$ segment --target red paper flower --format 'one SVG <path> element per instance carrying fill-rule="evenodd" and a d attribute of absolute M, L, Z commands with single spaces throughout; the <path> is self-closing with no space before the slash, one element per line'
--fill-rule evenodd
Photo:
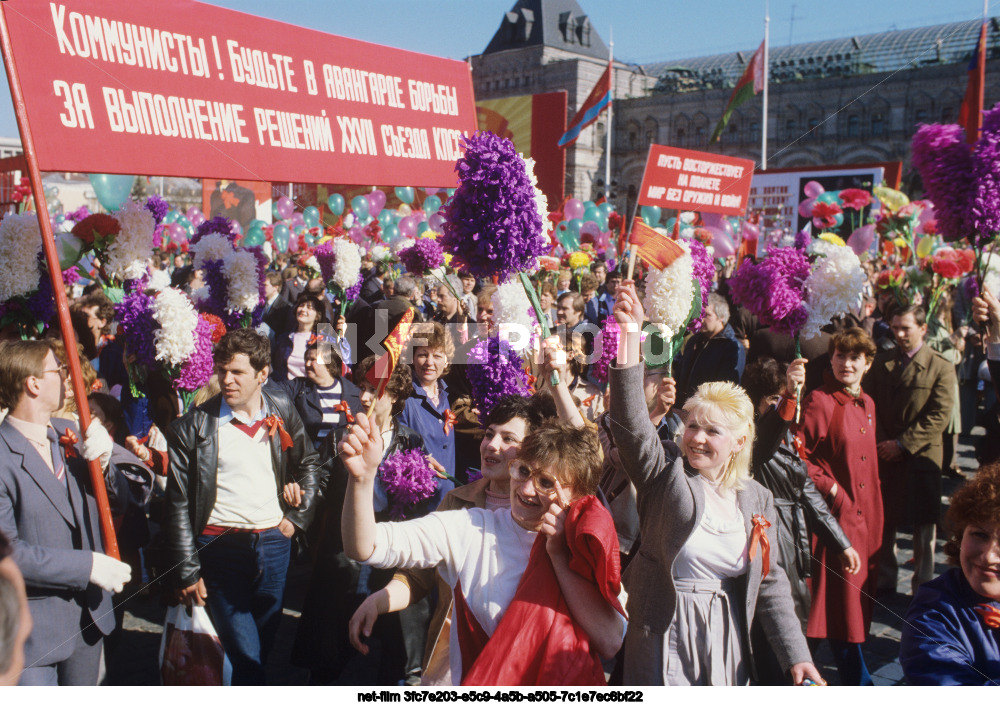
<path fill-rule="evenodd" d="M 932 271 L 944 278 L 956 279 L 972 271 L 975 265 L 975 254 L 970 250 L 955 250 L 951 248 L 943 248 L 934 253 L 930 264 Z"/>
<path fill-rule="evenodd" d="M 221 318 L 216 315 L 208 313 L 200 313 L 199 316 L 211 325 L 211 340 L 213 345 L 218 343 L 227 331 L 225 325 L 221 319 Z"/>
<path fill-rule="evenodd" d="M 72 234 L 83 242 L 88 247 L 94 246 L 95 242 L 108 240 L 119 233 L 121 228 L 119 221 L 111 215 L 101 213 L 88 216 L 76 224 L 72 230 Z"/>
<path fill-rule="evenodd" d="M 839 194 L 842 204 L 842 209 L 848 209 L 861 210 L 872 203 L 871 193 L 862 189 L 854 188 L 840 190 Z"/>
<path fill-rule="evenodd" d="M 839 205 L 818 201 L 813 204 L 812 215 L 815 224 L 819 227 L 829 228 L 837 225 L 837 221 L 836 216 L 842 214 L 843 211 Z"/>

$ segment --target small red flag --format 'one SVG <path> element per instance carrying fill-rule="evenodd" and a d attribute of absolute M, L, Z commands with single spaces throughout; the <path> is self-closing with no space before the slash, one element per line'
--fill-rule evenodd
<path fill-rule="evenodd" d="M 965 94 L 961 104 L 958 121 L 965 129 L 966 139 L 969 144 L 975 143 L 978 138 L 982 123 L 982 113 L 984 105 L 985 72 L 987 37 L 987 24 L 984 20 L 981 29 L 979 39 L 968 68 L 968 80 Z"/>
<path fill-rule="evenodd" d="M 636 247 L 638 256 L 649 266 L 658 270 L 663 270 L 685 253 L 684 249 L 674 240 L 650 227 L 639 217 L 634 219 L 629 242 L 631 246 Z"/>
<path fill-rule="evenodd" d="M 396 326 L 383 342 L 386 351 L 369 371 L 366 377 L 367 382 L 375 388 L 375 399 L 381 398 L 389 380 L 401 355 L 410 338 L 410 330 L 414 316 L 414 308 L 408 308 Z"/>

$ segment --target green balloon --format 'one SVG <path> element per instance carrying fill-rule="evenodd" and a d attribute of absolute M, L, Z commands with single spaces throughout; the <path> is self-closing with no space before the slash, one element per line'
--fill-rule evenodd
<path fill-rule="evenodd" d="M 340 193 L 334 193 L 329 196 L 327 203 L 331 211 L 336 215 L 341 215 L 345 208 L 345 199 Z"/>
<path fill-rule="evenodd" d="M 384 209 L 379 212 L 377 218 L 380 224 L 383 229 L 394 222 L 394 214 L 390 211 Z"/>
<path fill-rule="evenodd" d="M 662 213 L 660 207 L 656 206 L 642 206 L 641 213 L 643 219 L 647 225 L 654 226 L 658 225 L 660 223 L 661 213 Z"/>
<path fill-rule="evenodd" d="M 595 206 L 590 206 L 585 209 L 584 214 L 582 220 L 585 222 L 590 221 L 599 222 L 601 215 L 600 210 Z"/>
<path fill-rule="evenodd" d="M 395 187 L 394 192 L 397 198 L 404 203 L 411 204 L 415 197 L 415 192 L 413 187 Z"/>
<path fill-rule="evenodd" d="M 315 206 L 307 206 L 303 212 L 303 220 L 306 225 L 311 228 L 319 225 L 320 216 L 319 209 Z"/>
<path fill-rule="evenodd" d="M 252 225 L 244 236 L 242 244 L 246 247 L 262 246 L 265 241 L 265 234 L 263 230 L 260 226 Z"/>
<path fill-rule="evenodd" d="M 438 211 L 442 204 L 441 199 L 436 195 L 429 195 L 424 201 L 423 206 L 423 210 L 428 217 L 432 215 Z"/>

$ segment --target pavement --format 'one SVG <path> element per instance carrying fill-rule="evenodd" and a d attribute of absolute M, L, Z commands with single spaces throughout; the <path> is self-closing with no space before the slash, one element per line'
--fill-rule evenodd
<path fill-rule="evenodd" d="M 117 645 L 107 647 L 107 675 L 105 683 L 112 685 L 159 685 L 158 654 L 166 609 L 160 598 L 158 585 L 154 584 L 124 601 L 123 629 Z M 912 575 L 912 548 L 910 536 L 901 529 L 898 540 L 900 566 L 896 594 L 877 596 L 870 636 L 863 649 L 867 664 L 876 685 L 898 685 L 903 683 L 903 674 L 898 660 L 901 629 L 910 599 L 910 583 Z M 267 666 L 268 685 L 303 685 L 308 683 L 308 672 L 288 663 L 309 576 L 309 566 L 293 562 L 289 572 L 285 604 L 276 642 Z M 958 464 L 967 478 L 973 477 L 977 464 L 974 457 L 973 444 L 982 428 L 973 429 L 973 436 L 960 436 Z M 816 655 L 816 666 L 832 686 L 840 683 L 829 651 L 823 646 Z M 949 568 L 943 550 L 945 539 L 939 532 L 936 550 L 936 572 L 940 574 Z M 960 485 L 961 481 L 945 476 L 943 486 L 944 503 Z"/>

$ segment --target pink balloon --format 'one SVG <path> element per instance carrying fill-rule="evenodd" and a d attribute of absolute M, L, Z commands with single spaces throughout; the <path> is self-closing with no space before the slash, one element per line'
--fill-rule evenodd
<path fill-rule="evenodd" d="M 354 226 L 348 230 L 348 235 L 351 240 L 356 244 L 360 244 L 364 241 L 365 237 L 365 232 L 363 227 L 359 226 Z"/>
<path fill-rule="evenodd" d="M 876 234 L 876 228 L 874 224 L 869 224 L 858 228 L 847 239 L 846 244 L 859 256 L 869 250 L 875 240 Z"/>
<path fill-rule="evenodd" d="M 399 221 L 398 226 L 401 234 L 409 238 L 415 238 L 419 221 L 413 214 L 405 217 Z"/>
<path fill-rule="evenodd" d="M 281 220 L 287 220 L 294 212 L 294 202 L 289 198 L 285 196 L 279 198 L 276 204 L 276 210 L 278 215 Z"/>
<path fill-rule="evenodd" d="M 708 229 L 712 234 L 712 244 L 714 251 L 714 256 L 718 258 L 722 258 L 735 255 L 736 251 L 735 245 L 729 235 L 722 229 L 709 227 Z"/>
<path fill-rule="evenodd" d="M 821 184 L 816 181 L 808 181 L 804 187 L 804 192 L 808 198 L 815 198 L 826 191 L 825 189 Z"/>
<path fill-rule="evenodd" d="M 193 216 L 189 217 L 192 226 L 196 228 L 206 221 L 205 216 L 199 212 L 196 212 Z"/>
<path fill-rule="evenodd" d="M 566 203 L 563 210 L 564 216 L 564 220 L 582 219 L 584 212 L 584 208 L 583 203 L 579 200 L 571 197 Z"/>
<path fill-rule="evenodd" d="M 428 220 L 429 228 L 436 232 L 441 232 L 441 228 L 446 221 L 447 220 L 445 216 L 439 212 L 437 212 L 430 216 Z"/>
<path fill-rule="evenodd" d="M 384 207 L 386 202 L 386 194 L 381 190 L 378 189 L 371 192 L 367 195 L 369 202 L 369 215 L 375 218 Z"/>
<path fill-rule="evenodd" d="M 711 230 L 715 229 L 723 231 L 728 237 L 731 242 L 734 238 L 734 228 L 728 218 L 720 214 L 706 213 L 702 215 L 702 219 L 708 229 Z"/>
<path fill-rule="evenodd" d="M 812 218 L 812 210 L 816 200 L 814 196 L 801 202 L 798 209 L 799 214 L 804 218 Z"/>
<path fill-rule="evenodd" d="M 165 229 L 168 233 L 172 241 L 179 241 L 187 235 L 186 229 L 178 223 L 171 223 L 166 226 Z"/>
<path fill-rule="evenodd" d="M 290 221 L 289 225 L 295 228 L 295 227 L 304 226 L 304 217 L 302 213 L 296 212 L 291 215 L 289 221 Z"/>
<path fill-rule="evenodd" d="M 293 233 L 288 242 L 287 251 L 288 253 L 295 252 L 298 250 L 298 236 Z"/>
<path fill-rule="evenodd" d="M 743 239 L 749 242 L 756 242 L 759 238 L 760 229 L 757 225 L 748 221 L 743 224 L 741 234 Z"/>
<path fill-rule="evenodd" d="M 197 216 L 201 216 L 203 223 L 204 216 L 200 210 L 196 207 L 189 207 L 186 212 L 186 216 L 189 220 L 193 222 Z"/>

